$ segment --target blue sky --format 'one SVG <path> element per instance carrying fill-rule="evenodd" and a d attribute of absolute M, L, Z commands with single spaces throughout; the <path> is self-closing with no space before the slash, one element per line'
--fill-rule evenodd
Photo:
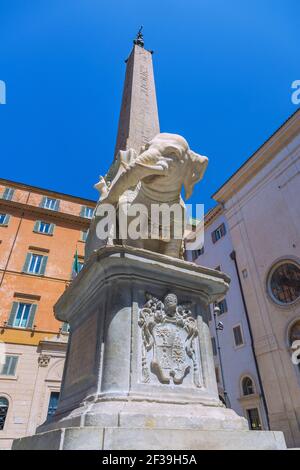
<path fill-rule="evenodd" d="M 0 79 L 7 83 L 7 105 L 0 105 L 0 147 L 1 177 L 80 196 L 95 199 L 98 193 L 92 188 L 100 173 L 105 175 L 113 156 L 125 69 L 124 59 L 129 55 L 134 37 L 140 25 L 144 24 L 145 46 L 156 51 L 153 57 L 161 127 L 161 131 L 178 133 L 187 138 L 192 149 L 209 157 L 210 161 L 205 178 L 196 190 L 192 202 L 203 202 L 208 210 L 214 203 L 209 196 L 298 108 L 291 101 L 291 82 L 300 78 L 299 63 L 300 25 L 299 2 L 295 0 L 184 0 L 112 0 L 108 1 L 96 0 L 0 0 Z"/>

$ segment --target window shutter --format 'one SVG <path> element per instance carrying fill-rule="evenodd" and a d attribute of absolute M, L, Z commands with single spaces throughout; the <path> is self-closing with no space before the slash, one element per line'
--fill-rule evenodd
<path fill-rule="evenodd" d="M 15 318 L 18 308 L 19 303 L 17 302 L 13 302 L 11 311 L 7 324 L 9 326 L 13 326 Z"/>
<path fill-rule="evenodd" d="M 0 375 L 8 375 L 8 374 L 10 367 L 11 356 L 6 355 L 5 358 L 4 366 L 0 367 Z"/>
<path fill-rule="evenodd" d="M 44 208 L 45 206 L 46 201 L 46 197 L 44 196 L 43 196 L 40 203 L 40 207 Z"/>
<path fill-rule="evenodd" d="M 80 215 L 81 217 L 85 217 L 85 211 L 86 207 L 85 206 L 81 206 L 81 210 Z"/>
<path fill-rule="evenodd" d="M 57 199 L 55 203 L 55 207 L 54 210 L 59 211 L 60 204 L 60 200 Z"/>
<path fill-rule="evenodd" d="M 32 253 L 31 255 L 31 253 L 27 253 L 25 261 L 23 268 L 23 272 L 28 272 L 29 265 L 31 258 Z"/>
<path fill-rule="evenodd" d="M 36 312 L 37 306 L 36 304 L 32 304 L 30 310 L 29 318 L 26 327 L 28 328 L 32 328 Z"/>
<path fill-rule="evenodd" d="M 14 376 L 18 358 L 17 356 L 6 356 L 6 361 L 3 368 L 2 374 L 5 375 Z"/>
<path fill-rule="evenodd" d="M 10 375 L 15 375 L 17 362 L 18 361 L 18 357 L 16 356 L 11 356 L 10 366 L 10 370 L 9 371 Z"/>
<path fill-rule="evenodd" d="M 35 232 L 39 232 L 40 225 L 40 221 L 36 221 L 34 225 L 34 227 L 33 231 Z"/>
<path fill-rule="evenodd" d="M 50 226 L 49 230 L 49 234 L 53 234 L 54 229 L 55 225 L 56 224 L 51 223 Z"/>
<path fill-rule="evenodd" d="M 4 220 L 3 225 L 8 225 L 10 219 L 10 215 L 8 214 L 6 214 Z"/>
<path fill-rule="evenodd" d="M 211 234 L 212 238 L 212 242 L 215 243 L 216 243 L 217 239 L 216 241 L 216 233 L 214 230 Z"/>
<path fill-rule="evenodd" d="M 46 267 L 48 258 L 48 256 L 43 256 L 40 269 L 40 273 L 39 274 L 43 275 L 45 272 Z"/>
<path fill-rule="evenodd" d="M 226 232 L 226 228 L 224 223 L 222 223 L 221 228 L 222 237 L 223 236 L 225 236 Z"/>
<path fill-rule="evenodd" d="M 233 328 L 235 343 L 236 346 L 239 346 L 243 344 L 243 338 L 241 328 L 239 324 L 238 326 L 237 326 Z"/>
<path fill-rule="evenodd" d="M 14 189 L 6 187 L 3 194 L 2 198 L 6 200 L 11 200 L 13 196 L 14 192 Z"/>

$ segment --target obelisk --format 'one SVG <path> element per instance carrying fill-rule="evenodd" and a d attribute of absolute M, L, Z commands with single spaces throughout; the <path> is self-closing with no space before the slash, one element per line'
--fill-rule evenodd
<path fill-rule="evenodd" d="M 140 30 L 134 42 L 133 48 L 126 62 L 126 71 L 119 122 L 115 151 L 115 157 L 119 150 L 126 150 L 132 148 L 138 153 L 143 145 L 148 142 L 160 132 L 157 102 L 152 60 L 152 52 L 144 48 L 144 41 L 141 30 Z"/>

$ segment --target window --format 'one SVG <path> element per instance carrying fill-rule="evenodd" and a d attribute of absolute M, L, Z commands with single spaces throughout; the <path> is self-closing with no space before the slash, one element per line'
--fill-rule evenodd
<path fill-rule="evenodd" d="M 41 203 L 41 207 L 44 207 L 42 208 L 58 211 L 59 209 L 59 202 L 61 202 L 57 199 L 44 196 L 42 199 Z"/>
<path fill-rule="evenodd" d="M 18 359 L 18 356 L 6 355 L 4 364 L 1 366 L 0 364 L 0 375 L 10 376 L 14 376 Z"/>
<path fill-rule="evenodd" d="M 16 327 L 21 328 L 32 328 L 35 315 L 37 306 L 36 304 L 33 304 L 21 302 L 13 302 L 12 309 L 8 321 L 8 326 Z"/>
<path fill-rule="evenodd" d="M 217 350 L 215 337 L 211 337 L 211 339 L 213 354 L 215 356 L 217 356 Z"/>
<path fill-rule="evenodd" d="M 9 200 L 11 200 L 13 196 L 14 192 L 14 189 L 12 188 L 6 187 L 2 195 L 2 199 Z"/>
<path fill-rule="evenodd" d="M 268 290 L 271 297 L 275 302 L 283 305 L 292 303 L 299 299 L 300 295 L 300 267 L 296 262 L 289 260 L 276 265 L 271 271 L 268 278 Z"/>
<path fill-rule="evenodd" d="M 240 325 L 236 325 L 238 326 L 233 327 L 233 331 L 235 344 L 236 347 L 242 346 L 244 344 L 242 330 Z"/>
<path fill-rule="evenodd" d="M 82 206 L 80 216 L 83 217 L 88 218 L 92 218 L 94 210 L 93 208 L 86 206 Z"/>
<path fill-rule="evenodd" d="M 252 379 L 249 377 L 244 377 L 242 381 L 242 391 L 244 396 L 246 396 L 254 394 L 254 385 Z"/>
<path fill-rule="evenodd" d="M 194 260 L 196 259 L 203 254 L 204 254 L 204 246 L 200 249 L 196 250 L 192 250 L 192 259 Z"/>
<path fill-rule="evenodd" d="M 62 324 L 61 331 L 63 333 L 69 333 L 70 327 L 69 323 L 65 322 Z"/>
<path fill-rule="evenodd" d="M 226 230 L 225 225 L 223 222 L 217 229 L 212 232 L 212 235 L 211 233 L 213 243 L 215 243 L 226 234 Z"/>
<path fill-rule="evenodd" d="M 49 402 L 47 415 L 47 419 L 51 418 L 54 415 L 58 405 L 59 397 L 59 392 L 51 392 Z"/>
<path fill-rule="evenodd" d="M 0 225 L 4 226 L 8 225 L 8 223 L 10 218 L 11 217 L 7 214 L 0 213 Z"/>
<path fill-rule="evenodd" d="M 261 430 L 262 428 L 260 420 L 259 413 L 257 408 L 253 408 L 251 409 L 247 409 L 247 417 L 250 429 L 253 430 Z"/>
<path fill-rule="evenodd" d="M 220 310 L 220 315 L 226 313 L 228 311 L 226 299 L 224 299 L 217 304 Z"/>
<path fill-rule="evenodd" d="M 7 399 L 5 397 L 1 396 L 0 399 L 0 430 L 3 430 L 4 428 L 5 423 L 8 411 L 9 403 Z"/>
<path fill-rule="evenodd" d="M 48 256 L 41 255 L 33 253 L 28 253 L 26 257 L 25 263 L 23 268 L 23 272 L 26 272 L 32 274 L 43 275 L 45 272 Z"/>
<path fill-rule="evenodd" d="M 41 221 L 36 221 L 34 226 L 34 230 L 32 231 L 39 233 L 51 235 L 53 234 L 53 229 L 54 231 L 55 224 L 50 223 Z"/>
<path fill-rule="evenodd" d="M 88 230 L 84 230 L 82 231 L 81 232 L 81 240 L 85 242 L 87 239 L 88 234 Z"/>

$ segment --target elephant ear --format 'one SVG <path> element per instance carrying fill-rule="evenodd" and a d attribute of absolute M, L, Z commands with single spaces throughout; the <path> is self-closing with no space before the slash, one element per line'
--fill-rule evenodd
<path fill-rule="evenodd" d="M 183 183 L 185 191 L 185 198 L 188 199 L 190 198 L 193 192 L 194 185 L 202 179 L 206 170 L 208 162 L 208 158 L 204 156 L 197 154 L 190 150 L 188 151 L 189 157 L 189 161 L 187 167 L 187 171 Z"/>

